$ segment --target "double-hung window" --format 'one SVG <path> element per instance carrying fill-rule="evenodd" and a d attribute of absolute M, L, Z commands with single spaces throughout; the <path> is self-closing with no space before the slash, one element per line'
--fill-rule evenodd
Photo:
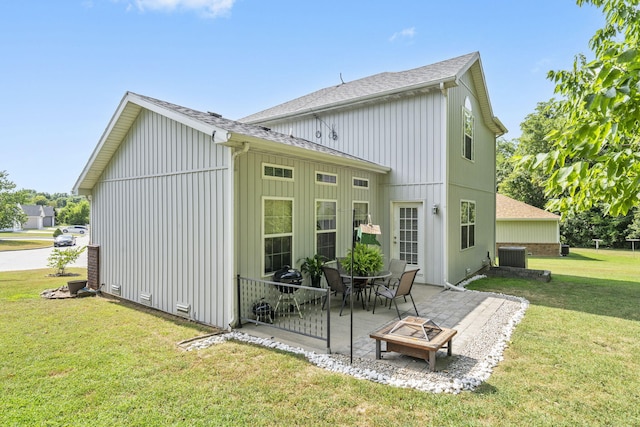
<path fill-rule="evenodd" d="M 281 198 L 265 198 L 263 201 L 263 219 L 264 241 L 264 266 L 263 271 L 265 275 L 272 273 L 280 269 L 286 265 L 292 265 L 293 229 L 293 200 Z"/>
<path fill-rule="evenodd" d="M 475 234 L 476 212 L 476 203 L 472 201 L 467 201 L 463 200 L 461 203 L 460 230 L 461 228 L 461 249 L 466 249 L 475 246 Z"/>
<path fill-rule="evenodd" d="M 316 252 L 330 260 L 336 258 L 336 241 L 337 219 L 337 202 L 330 200 L 316 200 Z"/>

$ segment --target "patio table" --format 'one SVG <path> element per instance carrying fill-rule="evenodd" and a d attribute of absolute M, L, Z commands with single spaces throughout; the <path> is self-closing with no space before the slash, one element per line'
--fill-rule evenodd
<path fill-rule="evenodd" d="M 355 282 L 357 281 L 361 281 L 365 282 L 365 286 L 363 288 L 366 296 L 366 287 L 369 287 L 372 282 L 377 279 L 382 279 L 391 277 L 392 273 L 391 271 L 386 271 L 381 271 L 365 276 L 359 276 L 357 275 L 351 276 L 351 274 L 347 272 L 341 272 L 340 275 L 342 278 L 349 279 L 353 279 L 354 283 L 352 283 L 353 289 L 356 287 Z M 366 299 L 366 310 L 370 309 L 369 308 L 369 303 Z"/>

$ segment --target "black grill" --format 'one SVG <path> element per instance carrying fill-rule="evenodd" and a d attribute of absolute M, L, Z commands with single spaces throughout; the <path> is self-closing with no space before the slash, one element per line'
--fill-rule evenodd
<path fill-rule="evenodd" d="M 303 280 L 301 272 L 297 270 L 293 269 L 290 266 L 286 265 L 283 268 L 275 272 L 273 276 L 273 281 L 276 282 L 294 285 L 301 285 Z M 283 293 L 291 293 L 295 291 L 295 288 L 287 286 L 277 286 L 278 290 Z"/>

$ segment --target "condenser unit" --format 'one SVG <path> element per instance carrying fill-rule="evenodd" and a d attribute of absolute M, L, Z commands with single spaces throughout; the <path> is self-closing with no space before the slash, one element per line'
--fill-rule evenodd
<path fill-rule="evenodd" d="M 527 268 L 527 258 L 526 247 L 499 247 L 498 250 L 499 265 L 501 266 L 523 268 Z"/>

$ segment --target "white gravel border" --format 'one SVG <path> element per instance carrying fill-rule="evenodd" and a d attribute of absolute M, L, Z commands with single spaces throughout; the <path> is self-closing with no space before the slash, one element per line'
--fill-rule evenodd
<path fill-rule="evenodd" d="M 350 365 L 348 356 L 339 354 L 320 354 L 284 344 L 268 339 L 255 337 L 235 331 L 187 341 L 181 345 L 186 351 L 198 350 L 230 340 L 236 340 L 305 356 L 313 364 L 329 371 L 347 374 L 359 379 L 364 379 L 397 387 L 414 389 L 428 392 L 457 394 L 464 390 L 469 391 L 473 390 L 489 378 L 494 368 L 503 358 L 503 353 L 517 324 L 521 321 L 529 305 L 526 299 L 502 294 L 486 293 L 506 300 L 505 302 L 479 333 L 462 348 L 457 347 L 447 371 L 427 372 L 397 367 L 383 361 L 355 357 Z M 477 276 L 457 285 L 463 287 L 472 281 L 483 277 Z M 467 290 L 464 292 L 479 292 Z"/>

